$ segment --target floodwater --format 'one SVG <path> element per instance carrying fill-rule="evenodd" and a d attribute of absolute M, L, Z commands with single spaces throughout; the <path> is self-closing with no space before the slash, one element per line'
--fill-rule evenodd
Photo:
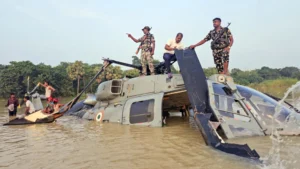
<path fill-rule="evenodd" d="M 251 147 L 256 149 L 264 159 L 264 164 L 260 164 L 247 159 L 242 158 L 217 151 L 210 147 L 206 146 L 200 133 L 193 123 L 186 119 L 179 117 L 174 117 L 170 119 L 167 127 L 159 128 L 155 128 L 123 125 L 111 123 L 99 123 L 92 121 L 88 121 L 68 116 L 63 117 L 58 119 L 55 123 L 23 126 L 2 126 L 3 123 L 7 122 L 8 116 L 7 109 L 1 106 L 0 113 L 0 168 L 23 169 L 62 169 L 66 168 L 79 169 L 97 169 L 101 168 L 122 169 L 177 169 L 181 168 L 196 169 L 200 168 L 207 169 L 236 169 L 245 168 L 249 169 L 264 168 L 299 168 L 300 164 L 298 158 L 300 154 L 300 139 L 297 137 L 289 138 L 281 145 L 274 145 L 269 137 L 233 140 L 238 143 L 249 142 Z M 4 101 L 0 101 L 0 105 L 4 105 Z M 19 110 L 18 114 L 22 114 L 22 110 Z M 271 155 L 268 157 L 269 151 Z"/>

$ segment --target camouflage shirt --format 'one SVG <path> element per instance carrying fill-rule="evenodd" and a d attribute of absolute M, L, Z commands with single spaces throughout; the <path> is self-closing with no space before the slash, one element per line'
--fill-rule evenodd
<path fill-rule="evenodd" d="M 156 42 L 155 41 L 153 34 L 149 34 L 151 33 L 145 35 L 139 39 L 137 40 L 142 43 L 140 45 L 142 50 L 146 52 L 151 51 L 152 49 L 152 43 Z"/>
<path fill-rule="evenodd" d="M 217 45 L 222 46 L 229 46 L 227 45 L 225 45 L 225 41 L 227 41 L 228 45 L 229 44 L 230 38 L 232 35 L 230 30 L 228 28 L 228 31 L 223 31 L 225 32 L 221 31 L 225 28 L 222 28 L 218 31 L 214 30 L 216 29 L 210 31 L 206 37 L 205 36 L 204 40 L 208 41 L 212 39 L 214 41 L 219 37 L 217 44 Z M 220 33 L 223 32 L 223 33 L 221 36 Z"/>

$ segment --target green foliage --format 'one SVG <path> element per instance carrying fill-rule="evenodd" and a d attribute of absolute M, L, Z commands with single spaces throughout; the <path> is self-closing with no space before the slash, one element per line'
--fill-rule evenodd
<path fill-rule="evenodd" d="M 121 66 L 114 66 L 110 65 L 110 66 L 106 68 L 104 75 L 105 75 L 105 80 L 119 79 L 122 78 L 123 72 L 120 67 Z"/>
<path fill-rule="evenodd" d="M 14 92 L 20 97 L 24 95 L 27 90 L 27 78 L 30 77 L 30 89 L 34 88 L 38 82 L 42 82 L 45 80 L 49 81 L 51 86 L 53 86 L 56 90 L 54 93 L 55 96 L 72 96 L 76 94 L 76 90 L 79 91 L 95 76 L 102 66 L 102 64 L 93 64 L 91 65 L 77 61 L 73 63 L 62 62 L 58 65 L 54 67 L 42 63 L 35 65 L 29 61 L 22 61 L 20 62 L 12 62 L 8 65 L 0 65 L 0 97 L 8 97 L 9 93 Z M 300 80 L 300 70 L 295 67 L 286 67 L 282 69 L 274 69 L 267 67 L 263 67 L 259 69 L 247 71 L 243 71 L 239 69 L 231 69 L 231 75 L 236 83 L 243 85 L 247 85 L 258 90 L 280 97 L 287 89 L 298 80 Z M 139 71 L 135 69 L 123 70 L 118 66 L 114 66 L 110 65 L 103 74 L 99 76 L 95 82 L 90 87 L 87 92 L 94 93 L 99 84 L 100 83 L 107 80 L 123 78 L 124 76 L 131 77 L 135 77 L 139 76 Z M 204 72 L 207 77 L 217 73 L 216 69 L 211 67 L 212 68 L 205 68 Z M 132 64 L 136 65 L 140 65 L 140 59 L 136 56 L 132 56 Z M 44 93 L 44 88 L 41 87 L 37 90 L 41 93 Z M 173 66 L 171 68 L 173 73 L 179 73 Z M 154 64 L 158 64 L 160 60 L 154 60 Z"/>
<path fill-rule="evenodd" d="M 206 77 L 210 77 L 210 76 L 218 73 L 216 68 L 212 67 L 208 68 L 205 68 L 203 69 L 206 76 Z"/>
<path fill-rule="evenodd" d="M 84 74 L 85 74 L 84 67 L 84 63 L 83 65 L 82 61 L 75 61 L 75 63 L 71 64 L 67 67 L 67 72 L 69 76 L 72 80 L 76 80 L 77 78 L 77 94 L 79 93 L 80 87 L 80 79 L 82 79 Z"/>
<path fill-rule="evenodd" d="M 125 70 L 123 74 L 123 75 L 131 78 L 138 77 L 139 75 L 139 70 L 135 69 L 131 69 L 129 70 Z"/>
<path fill-rule="evenodd" d="M 264 79 L 269 80 L 273 79 L 277 79 L 277 78 L 281 77 L 280 70 L 281 69 L 274 69 L 267 67 L 262 67 L 261 69 L 257 70 L 258 75 Z"/>
<path fill-rule="evenodd" d="M 84 71 L 84 66 L 82 62 L 83 61 L 75 61 L 75 63 L 71 64 L 67 67 L 67 71 L 70 78 L 74 80 L 75 80 L 83 76 L 85 72 Z"/>
<path fill-rule="evenodd" d="M 280 70 L 280 72 L 281 76 L 286 77 L 290 77 L 297 78 L 300 74 L 300 72 L 298 68 L 294 67 L 286 67 Z"/>
<path fill-rule="evenodd" d="M 242 85 L 248 85 L 252 83 L 259 83 L 263 81 L 264 79 L 260 76 L 259 75 L 257 71 L 256 70 L 248 71 L 242 71 L 239 69 L 232 69 L 231 74 L 231 75 L 234 79 L 235 82 Z"/>
<path fill-rule="evenodd" d="M 132 56 L 132 64 L 135 65 L 141 65 L 141 63 L 140 59 L 136 56 Z"/>
<path fill-rule="evenodd" d="M 289 88 L 296 83 L 299 80 L 290 78 L 284 78 L 286 79 L 282 79 L 268 80 L 264 81 L 258 84 L 250 84 L 249 87 L 253 88 L 259 91 L 273 95 L 277 97 L 281 98 L 285 95 L 284 94 L 288 89 Z"/>

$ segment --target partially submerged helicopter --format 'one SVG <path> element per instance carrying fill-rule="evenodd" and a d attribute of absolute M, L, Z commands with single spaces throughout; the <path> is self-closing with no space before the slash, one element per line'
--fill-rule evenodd
<path fill-rule="evenodd" d="M 206 78 L 195 51 L 190 49 L 184 50 L 176 50 L 175 53 L 180 69 L 181 74 L 175 74 L 171 80 L 164 73 L 165 68 L 163 62 L 154 67 L 157 75 L 131 78 L 116 79 L 104 82 L 99 85 L 95 94 L 82 101 L 75 104 L 84 91 L 107 66 L 114 63 L 135 68 L 141 71 L 141 66 L 137 66 L 124 63 L 109 59 L 105 59 L 105 63 L 98 73 L 79 95 L 67 104 L 57 113 L 60 115 L 73 115 L 85 119 L 90 120 L 111 122 L 130 125 L 141 125 L 155 127 L 163 127 L 163 112 L 167 111 L 172 112 L 184 107 L 187 114 L 189 114 L 189 108 L 193 109 L 191 116 L 193 116 L 207 144 L 224 152 L 244 157 L 255 159 L 261 158 L 255 150 L 251 150 L 247 144 L 242 145 L 227 143 L 224 141 L 234 138 L 254 136 L 263 136 L 272 134 L 272 127 L 274 123 L 278 124 L 277 128 L 283 133 L 285 132 L 282 125 L 292 117 L 297 120 L 300 120 L 299 114 L 285 106 L 279 105 L 277 101 L 266 95 L 250 88 L 235 84 L 232 77 L 219 74 Z"/>
<path fill-rule="evenodd" d="M 195 51 L 190 49 L 185 50 L 177 50 L 175 53 L 180 69 L 181 74 L 175 74 L 171 80 L 164 73 L 165 68 L 163 62 L 155 66 L 156 75 L 152 76 L 144 76 L 133 78 L 116 79 L 104 82 L 99 85 L 95 95 L 88 98 L 74 105 L 70 110 L 66 112 L 66 115 L 73 115 L 87 120 L 104 121 L 130 125 L 141 125 L 155 127 L 163 127 L 162 116 L 165 111 L 177 111 L 184 106 L 188 115 L 189 113 L 189 108 L 192 108 L 193 116 L 207 144 L 222 151 L 240 156 L 259 159 L 259 155 L 255 150 L 251 150 L 247 144 L 241 145 L 225 143 L 225 140 L 242 137 L 271 135 L 274 122 L 279 125 L 278 129 L 283 134 L 286 134 L 282 126 L 284 122 L 289 120 L 290 116 L 300 120 L 300 117 L 294 109 L 279 105 L 277 101 L 266 95 L 250 88 L 235 84 L 232 77 L 219 74 L 206 78 Z M 135 68 L 141 71 L 141 67 L 120 62 L 113 60 L 105 59 L 110 64 L 118 64 Z"/>

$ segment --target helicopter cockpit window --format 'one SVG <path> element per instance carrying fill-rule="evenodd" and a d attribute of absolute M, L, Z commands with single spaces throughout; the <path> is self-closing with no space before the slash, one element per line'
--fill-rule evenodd
<path fill-rule="evenodd" d="M 149 122 L 153 121 L 154 117 L 154 99 L 150 99 L 152 100 L 148 100 L 136 102 L 132 103 L 130 111 L 130 122 L 131 124 L 140 123 Z"/>
<path fill-rule="evenodd" d="M 245 111 L 240 104 L 236 99 L 235 95 L 231 92 L 232 91 L 225 86 L 226 85 L 214 83 L 213 86 L 215 101 L 215 105 L 216 107 L 219 111 L 221 115 L 233 118 L 234 114 L 238 114 L 240 115 L 247 116 L 246 112 Z"/>
<path fill-rule="evenodd" d="M 260 116 L 264 119 L 265 122 L 270 123 L 271 123 L 275 115 L 275 119 L 281 122 L 285 121 L 285 120 L 292 111 L 287 108 L 284 106 L 278 104 L 278 102 L 264 94 L 253 89 L 243 86 L 237 86 L 237 88 L 241 96 L 245 97 L 246 99 Z M 278 111 L 277 113 L 275 112 Z"/>

